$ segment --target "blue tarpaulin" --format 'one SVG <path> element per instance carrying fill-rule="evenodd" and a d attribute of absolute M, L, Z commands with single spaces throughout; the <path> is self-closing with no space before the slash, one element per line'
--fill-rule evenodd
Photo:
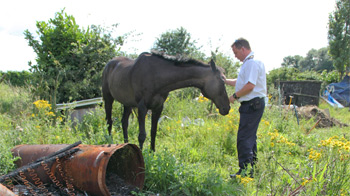
<path fill-rule="evenodd" d="M 335 99 L 344 106 L 347 107 L 350 105 L 350 76 L 346 75 L 342 81 L 338 83 L 332 83 L 327 86 L 327 90 L 334 99 Z"/>

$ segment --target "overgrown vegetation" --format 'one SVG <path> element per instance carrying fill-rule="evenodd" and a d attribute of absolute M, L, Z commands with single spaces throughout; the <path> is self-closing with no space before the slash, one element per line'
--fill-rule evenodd
<path fill-rule="evenodd" d="M 320 72 L 324 70 L 331 71 L 336 69 L 333 67 L 333 63 L 328 53 L 329 49 L 328 47 L 324 47 L 324 48 L 317 49 L 319 50 L 313 49 L 309 50 L 305 57 L 299 56 L 301 55 L 288 56 L 283 58 L 282 67 L 292 67 L 301 71 L 311 71 Z"/>
<path fill-rule="evenodd" d="M 314 49 L 310 50 L 305 58 L 300 56 L 289 56 L 284 59 L 281 68 L 273 70 L 267 76 L 270 97 L 277 100 L 270 100 L 258 130 L 258 163 L 254 178 L 244 177 L 230 180 L 229 175 L 239 170 L 236 149 L 236 138 L 239 119 L 238 104 L 233 105 L 229 115 L 221 117 L 205 97 L 197 97 L 199 93 L 190 88 L 171 92 L 159 123 L 155 154 L 149 150 L 150 140 L 148 135 L 143 153 L 146 169 L 146 175 L 144 189 L 134 195 L 296 195 L 350 195 L 349 167 L 350 157 L 350 138 L 347 127 L 335 127 L 314 129 L 315 119 L 295 119 L 295 110 L 285 109 L 277 105 L 278 94 L 274 88 L 274 82 L 278 80 L 323 80 L 322 89 L 330 83 L 339 81 L 349 64 L 347 60 L 349 36 L 348 10 L 349 4 L 346 0 L 337 0 L 337 10 L 330 16 L 329 35 L 331 60 L 328 55 L 328 48 Z M 47 22 L 37 22 L 38 31 L 36 36 L 26 30 L 25 37 L 38 55 L 36 66 L 30 63 L 32 73 L 26 72 L 18 73 L 14 72 L 0 73 L 0 176 L 15 169 L 14 162 L 10 150 L 18 144 L 71 144 L 79 140 L 84 144 L 109 144 L 113 141 L 119 143 L 124 141 L 120 121 L 122 117 L 122 106 L 116 102 L 112 113 L 115 120 L 112 137 L 108 135 L 103 107 L 99 107 L 93 112 L 88 113 L 80 124 L 54 110 L 53 104 L 99 96 L 101 72 L 106 62 L 119 52 L 116 47 L 122 45 L 127 36 L 112 37 L 112 32 L 98 26 L 91 26 L 86 30 L 79 28 L 73 16 L 67 15 L 63 10 Z M 217 64 L 225 69 L 227 78 L 235 78 L 240 63 L 234 63 L 232 58 L 216 51 L 209 58 L 202 53 L 186 29 L 180 28 L 160 35 L 153 47 L 175 55 L 185 55 L 204 61 L 214 58 Z M 344 123 L 350 122 L 349 109 L 332 108 L 322 102 L 320 108 L 329 110 L 330 115 Z M 138 143 L 138 125 L 136 116 L 131 116 L 129 128 L 129 142 Z M 149 115 L 145 128 L 150 129 Z M 136 54 L 125 54 L 134 58 Z"/>
<path fill-rule="evenodd" d="M 117 25 L 113 26 L 113 30 L 107 29 L 100 26 L 91 25 L 86 30 L 81 28 L 76 22 L 74 17 L 62 11 L 56 13 L 54 18 L 47 22 L 43 21 L 37 21 L 36 25 L 38 29 L 34 35 L 28 29 L 24 33 L 26 39 L 37 55 L 36 64 L 29 62 L 30 70 L 33 74 L 33 92 L 38 96 L 49 101 L 53 104 L 85 99 L 100 97 L 101 95 L 100 91 L 102 74 L 103 69 L 107 62 L 117 55 L 118 50 L 125 40 L 126 35 L 113 37 L 112 32 Z"/>
<path fill-rule="evenodd" d="M 9 84 L 14 86 L 18 86 L 23 87 L 30 84 L 33 78 L 32 73 L 27 71 L 20 71 L 22 72 L 16 71 L 10 71 L 4 72 L 0 71 L 0 82 L 5 82 Z"/>
<path fill-rule="evenodd" d="M 329 49 L 329 53 L 333 60 L 333 67 L 341 73 L 341 77 L 347 72 L 349 72 L 350 66 L 350 46 L 349 48 L 350 42 L 350 2 L 347 0 L 336 0 L 336 7 L 334 12 L 329 15 L 329 21 L 328 25 L 329 25 L 328 31 Z"/>
<path fill-rule="evenodd" d="M 220 116 L 215 109 L 209 114 L 211 102 L 201 96 L 197 99 L 188 98 L 180 99 L 172 92 L 165 104 L 165 108 L 160 122 L 157 137 L 155 154 L 149 150 L 150 138 L 148 134 L 143 152 L 146 168 L 146 177 L 143 191 L 133 194 L 140 195 L 288 195 L 295 193 L 302 195 L 349 195 L 350 185 L 349 161 L 350 137 L 347 128 L 334 127 L 321 129 L 312 129 L 315 123 L 313 119 L 300 119 L 300 125 L 298 125 L 294 110 L 287 110 L 273 104 L 277 100 L 269 100 L 273 105 L 267 106 L 258 131 L 258 156 L 259 160 L 254 179 L 248 178 L 230 179 L 229 174 L 236 172 L 238 168 L 236 145 L 236 137 L 239 118 L 238 108 L 239 104 L 234 104 L 228 116 Z M 79 123 L 73 128 L 71 119 L 65 121 L 63 117 L 55 113 L 47 101 L 34 99 L 27 88 L 21 88 L 0 84 L 2 95 L 0 99 L 0 175 L 5 174 L 14 169 L 13 158 L 9 150 L 18 144 L 59 144 L 64 143 L 71 144 L 79 140 L 86 144 L 107 144 L 112 140 L 108 137 L 104 111 L 102 107 L 84 117 L 83 122 Z M 115 103 L 113 117 L 117 119 L 114 124 L 113 131 L 113 141 L 119 143 L 123 141 L 120 119 L 122 115 L 121 104 Z M 344 123 L 350 122 L 350 117 L 348 109 L 332 108 L 322 102 L 319 108 L 328 109 L 332 117 L 336 118 Z M 137 144 L 138 130 L 137 120 L 134 115 L 130 120 L 129 131 L 129 141 Z M 148 116 L 146 127 L 150 130 L 150 121 Z"/>

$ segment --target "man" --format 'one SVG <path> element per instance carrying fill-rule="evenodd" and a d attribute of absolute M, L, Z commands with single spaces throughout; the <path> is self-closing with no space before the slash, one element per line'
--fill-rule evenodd
<path fill-rule="evenodd" d="M 242 62 L 243 64 L 240 69 L 239 74 L 237 79 L 225 79 L 225 83 L 228 85 L 235 86 L 235 93 L 229 97 L 230 102 L 233 104 L 236 100 L 241 103 L 239 110 L 240 115 L 240 119 L 237 137 L 237 147 L 240 170 L 235 174 L 230 175 L 233 179 L 237 175 L 247 175 L 247 166 L 251 165 L 252 167 L 250 172 L 250 176 L 253 177 L 253 170 L 257 160 L 257 131 L 265 106 L 264 97 L 265 99 L 267 91 L 266 84 L 266 76 L 264 64 L 260 61 L 254 59 L 254 54 L 251 50 L 249 43 L 246 39 L 240 38 L 233 43 L 231 47 L 236 58 Z"/>

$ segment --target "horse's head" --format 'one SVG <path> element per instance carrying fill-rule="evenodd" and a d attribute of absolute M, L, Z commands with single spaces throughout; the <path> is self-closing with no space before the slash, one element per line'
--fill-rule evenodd
<path fill-rule="evenodd" d="M 215 104 L 217 108 L 218 108 L 221 115 L 227 115 L 229 112 L 230 108 L 230 104 L 226 90 L 224 81 L 222 77 L 222 71 L 217 68 L 213 60 L 211 60 L 210 65 L 212 69 L 212 73 L 207 76 L 209 77 L 206 77 L 204 87 L 201 89 L 204 96 L 212 100 Z"/>

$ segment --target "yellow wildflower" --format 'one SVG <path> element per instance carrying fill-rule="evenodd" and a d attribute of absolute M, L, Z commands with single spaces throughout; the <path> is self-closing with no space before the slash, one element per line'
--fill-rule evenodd
<path fill-rule="evenodd" d="M 308 156 L 309 160 L 311 160 L 316 161 L 320 159 L 322 154 L 317 152 L 317 151 L 312 148 L 309 150 L 308 149 L 309 154 L 309 158 Z"/>
<path fill-rule="evenodd" d="M 201 95 L 201 96 L 198 97 L 198 102 L 200 103 L 209 101 L 209 99 Z"/>
<path fill-rule="evenodd" d="M 241 182 L 239 182 L 245 186 L 250 182 L 254 180 L 253 178 L 247 177 L 243 177 L 245 178 L 240 178 Z"/>
<path fill-rule="evenodd" d="M 334 136 L 326 140 L 321 140 L 321 144 L 320 146 L 328 147 L 332 148 L 336 148 L 337 149 L 339 153 L 343 153 L 343 151 L 349 152 L 350 150 L 350 143 L 347 139 L 343 137 L 339 139 L 339 137 L 338 136 Z"/>
<path fill-rule="evenodd" d="M 51 110 L 51 103 L 50 105 L 47 101 L 43 100 L 38 100 L 34 102 L 33 103 L 37 109 L 47 109 Z"/>
<path fill-rule="evenodd" d="M 48 116 L 53 116 L 54 118 L 55 114 L 54 113 L 50 111 L 51 112 L 48 112 L 44 113 Z"/>
<path fill-rule="evenodd" d="M 304 186 L 309 182 L 311 182 L 307 179 L 303 178 L 302 177 L 303 181 L 301 184 L 303 186 Z"/>

